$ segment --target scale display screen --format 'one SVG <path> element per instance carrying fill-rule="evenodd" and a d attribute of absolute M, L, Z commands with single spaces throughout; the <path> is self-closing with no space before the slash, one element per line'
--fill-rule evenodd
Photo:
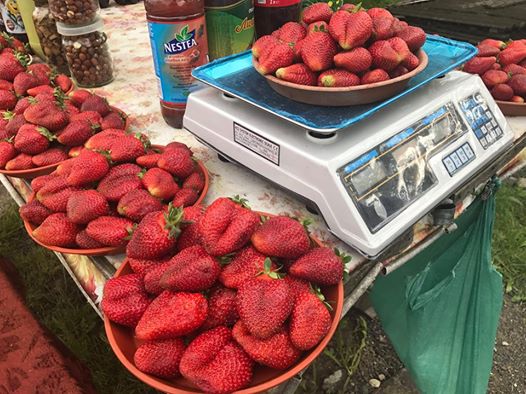
<path fill-rule="evenodd" d="M 375 233 L 426 192 L 437 184 L 436 176 L 428 164 L 429 159 L 469 130 L 457 111 L 454 105 L 450 102 L 380 144 L 346 165 L 339 168 L 338 173 L 342 182 L 371 232 Z"/>

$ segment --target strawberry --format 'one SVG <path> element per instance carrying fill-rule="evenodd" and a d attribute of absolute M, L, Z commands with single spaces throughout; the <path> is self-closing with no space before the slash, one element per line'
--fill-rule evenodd
<path fill-rule="evenodd" d="M 67 177 L 71 172 L 71 170 L 74 164 L 75 160 L 67 160 L 60 164 L 59 164 L 55 170 L 52 174 L 55 175 L 59 175 L 65 177 Z"/>
<path fill-rule="evenodd" d="M 487 45 L 483 45 L 479 44 L 477 47 L 478 52 L 477 55 L 479 57 L 483 57 L 496 56 L 502 51 L 498 48 L 493 46 Z"/>
<path fill-rule="evenodd" d="M 331 18 L 329 24 L 329 31 L 331 35 L 339 44 L 344 50 L 349 50 L 363 45 L 368 41 L 372 34 L 373 30 L 373 22 L 370 16 L 365 12 L 357 12 L 353 13 L 341 10 L 334 13 Z"/>
<path fill-rule="evenodd" d="M 40 85 L 33 87 L 27 89 L 27 94 L 34 97 L 41 94 L 53 94 L 54 92 L 54 88 L 46 84 L 47 85 Z"/>
<path fill-rule="evenodd" d="M 304 63 L 313 71 L 322 71 L 331 67 L 333 63 L 333 58 L 336 54 L 338 50 L 336 42 L 331 37 L 328 33 L 318 32 L 320 33 L 313 33 L 304 39 L 302 44 L 301 55 Z"/>
<path fill-rule="evenodd" d="M 255 68 L 259 73 L 263 75 L 270 74 L 274 74 L 277 69 L 288 66 L 292 64 L 294 60 L 294 51 L 288 44 L 284 43 L 278 43 L 269 51 L 263 51 L 255 63 Z"/>
<path fill-rule="evenodd" d="M 302 20 L 306 25 L 316 22 L 323 21 L 327 23 L 329 22 L 333 13 L 332 9 L 330 7 L 327 3 L 323 2 L 320 2 L 312 4 L 303 10 Z"/>
<path fill-rule="evenodd" d="M 103 118 L 107 115 L 112 111 L 106 99 L 102 97 L 95 94 L 92 94 L 84 99 L 80 107 L 81 112 L 90 111 L 95 111 L 99 113 Z"/>
<path fill-rule="evenodd" d="M 13 88 L 15 92 L 18 96 L 22 96 L 26 94 L 28 89 L 35 87 L 40 85 L 39 81 L 33 74 L 26 72 L 22 72 L 15 77 L 13 81 Z"/>
<path fill-rule="evenodd" d="M 266 35 L 261 37 L 253 44 L 252 49 L 253 58 L 257 59 L 263 54 L 265 54 L 280 43 L 276 37 L 270 35 Z"/>
<path fill-rule="evenodd" d="M 162 293 L 165 289 L 160 286 L 160 280 L 166 271 L 171 265 L 170 258 L 154 266 L 148 268 L 144 275 L 144 282 L 146 291 L 151 294 L 156 295 Z M 149 261 L 153 260 L 136 259 L 134 260 Z M 160 259 L 161 262 L 164 258 Z"/>
<path fill-rule="evenodd" d="M 526 42 L 523 41 L 525 40 L 511 40 L 506 44 L 506 48 L 504 49 L 521 49 L 526 47 Z"/>
<path fill-rule="evenodd" d="M 15 95 L 12 91 L 2 90 L 0 90 L 0 110 L 10 110 L 14 109 L 17 103 L 17 99 Z"/>
<path fill-rule="evenodd" d="M 5 141 L 0 141 L 0 168 L 4 168 L 9 161 L 16 157 L 17 153 L 17 152 L 12 143 Z"/>
<path fill-rule="evenodd" d="M 259 252 L 269 256 L 273 256 L 288 259 L 295 259 L 307 253 L 310 247 L 310 241 L 309 236 L 304 226 L 296 220 L 283 216 L 276 216 L 269 219 L 262 224 L 252 235 L 251 240 L 253 245 Z"/>
<path fill-rule="evenodd" d="M 510 77 L 516 74 L 526 74 L 526 68 L 520 66 L 516 64 L 508 64 L 510 65 L 506 65 L 502 70 L 503 71 L 510 75 Z"/>
<path fill-rule="evenodd" d="M 151 168 L 145 172 L 142 176 L 142 184 L 148 191 L 151 195 L 158 198 L 162 200 L 169 200 L 173 198 L 179 189 L 179 187 L 175 181 L 170 173 L 160 168 Z"/>
<path fill-rule="evenodd" d="M 36 193 L 44 186 L 53 179 L 59 176 L 55 174 L 48 174 L 50 175 L 45 175 L 39 176 L 35 178 L 31 181 L 31 189 Z"/>
<path fill-rule="evenodd" d="M 66 75 L 62 74 L 58 74 L 54 79 L 54 84 L 60 88 L 64 93 L 68 92 L 72 87 L 72 82 L 70 78 Z"/>
<path fill-rule="evenodd" d="M 199 193 L 204 189 L 205 183 L 205 182 L 200 169 L 197 169 L 185 179 L 182 185 L 182 188 L 187 189 L 189 188 L 194 190 Z"/>
<path fill-rule="evenodd" d="M 69 117 L 68 113 L 54 103 L 40 101 L 35 104 L 30 105 L 23 113 L 24 116 L 27 121 L 36 125 L 44 127 L 51 131 L 57 131 L 65 127 L 69 121 Z"/>
<path fill-rule="evenodd" d="M 378 17 L 372 19 L 373 23 L 373 30 L 371 36 L 373 40 L 385 40 L 391 38 L 395 33 L 393 27 L 394 18 Z"/>
<path fill-rule="evenodd" d="M 408 26 L 397 33 L 396 32 L 396 36 L 404 40 L 411 51 L 415 52 L 422 47 L 425 43 L 426 39 L 426 35 L 424 30 L 418 27 L 412 26 Z"/>
<path fill-rule="evenodd" d="M 10 136 L 16 135 L 18 131 L 26 122 L 24 116 L 21 114 L 17 114 L 8 111 L 4 113 L 4 119 L 8 119 L 8 123 L 5 127 L 6 133 Z"/>
<path fill-rule="evenodd" d="M 174 141 L 168 144 L 164 147 L 164 151 L 176 151 L 181 150 L 186 151 L 192 157 L 193 153 L 189 147 L 185 144 L 180 142 Z"/>
<path fill-rule="evenodd" d="M 73 91 L 69 94 L 70 101 L 77 107 L 80 108 L 85 100 L 89 97 L 92 96 L 92 93 L 86 90 L 82 89 L 78 89 Z"/>
<path fill-rule="evenodd" d="M 141 344 L 137 349 L 134 355 L 134 365 L 142 372 L 166 379 L 172 379 L 180 375 L 179 368 L 180 362 L 186 347 L 183 339 L 179 338 L 163 340 L 145 343 Z"/>
<path fill-rule="evenodd" d="M 109 216 L 100 216 L 89 222 L 86 228 L 87 235 L 106 246 L 113 246 L 115 247 L 124 245 L 133 228 L 133 222 L 125 218 Z"/>
<path fill-rule="evenodd" d="M 409 71 L 407 68 L 402 65 L 399 65 L 398 67 L 393 70 L 392 69 L 389 73 L 389 77 L 391 78 L 395 78 L 399 77 L 408 73 Z"/>
<path fill-rule="evenodd" d="M 236 300 L 236 291 L 231 289 L 226 288 L 219 286 L 217 286 L 210 291 L 208 301 L 208 311 L 207 318 L 201 328 L 203 330 L 208 330 L 220 326 L 233 326 L 234 324 L 239 318 L 237 311 Z"/>
<path fill-rule="evenodd" d="M 294 46 L 293 50 L 294 54 L 294 62 L 299 63 L 303 62 L 302 57 L 302 50 L 303 44 L 305 41 L 305 39 L 298 41 Z"/>
<path fill-rule="evenodd" d="M 68 157 L 72 158 L 77 157 L 78 157 L 83 150 L 85 150 L 86 149 L 82 146 L 75 146 L 77 147 L 73 147 L 68 150 Z"/>
<path fill-rule="evenodd" d="M 526 96 L 526 75 L 524 74 L 516 74 L 511 77 L 508 83 L 509 85 L 513 90 L 515 95 L 520 96 Z"/>
<path fill-rule="evenodd" d="M 182 375 L 204 392 L 223 393 L 230 393 L 238 390 L 248 385 L 252 378 L 253 361 L 232 338 L 231 329 L 221 326 L 202 333 L 191 342 L 184 353 L 180 363 L 180 370 Z"/>
<path fill-rule="evenodd" d="M 5 80 L 0 80 L 0 90 L 13 90 L 13 83 Z"/>
<path fill-rule="evenodd" d="M 68 185 L 65 176 L 56 176 L 48 180 L 48 182 L 40 188 L 36 194 L 37 201 L 39 201 L 49 209 L 55 212 L 66 212 L 68 199 L 74 192 L 78 190 L 77 188 L 73 188 Z"/>
<path fill-rule="evenodd" d="M 497 100 L 506 101 L 511 100 L 514 95 L 514 92 L 512 88 L 507 84 L 497 84 L 491 89 L 491 93 L 493 97 Z"/>
<path fill-rule="evenodd" d="M 284 43 L 289 44 L 294 44 L 300 40 L 306 37 L 306 29 L 300 24 L 296 22 L 287 22 L 280 28 L 275 32 L 273 34 L 278 40 Z"/>
<path fill-rule="evenodd" d="M 393 37 L 387 40 L 395 52 L 397 53 L 403 63 L 410 55 L 412 56 L 416 55 L 412 54 L 407 45 L 405 41 L 399 37 Z"/>
<path fill-rule="evenodd" d="M 29 97 L 26 97 L 19 99 L 13 110 L 14 113 L 17 114 L 23 114 L 24 111 L 31 105 L 33 98 Z"/>
<path fill-rule="evenodd" d="M 496 57 L 475 57 L 464 64 L 463 69 L 464 71 L 469 73 L 482 75 L 488 70 L 489 70 L 496 61 Z"/>
<path fill-rule="evenodd" d="M 84 145 L 86 148 L 94 150 L 103 150 L 108 151 L 112 149 L 112 147 L 119 144 L 120 139 L 125 138 L 126 134 L 124 130 L 116 129 L 107 129 L 96 134 L 89 138 Z M 82 113 L 78 114 L 81 115 Z"/>
<path fill-rule="evenodd" d="M 101 123 L 101 128 L 102 130 L 114 128 L 115 129 L 124 129 L 125 127 L 125 120 L 120 113 L 116 112 L 117 111 L 113 111 L 104 117 Z"/>
<path fill-rule="evenodd" d="M 395 34 L 396 35 L 402 31 L 410 25 L 407 22 L 399 20 L 399 19 L 395 17 L 393 21 L 393 23 L 392 27 Z"/>
<path fill-rule="evenodd" d="M 506 72 L 498 70 L 488 70 L 481 77 L 484 83 L 488 88 L 492 88 L 494 86 L 498 84 L 502 84 L 506 83 L 509 79 L 509 75 Z"/>
<path fill-rule="evenodd" d="M 75 244 L 75 237 L 79 230 L 76 224 L 75 224 L 68 219 L 64 213 L 53 213 L 46 218 L 32 233 L 35 238 L 46 245 L 55 246 L 70 246 Z"/>
<path fill-rule="evenodd" d="M 117 163 L 133 161 L 139 156 L 144 155 L 145 151 L 144 145 L 141 140 L 132 135 L 124 134 L 118 141 L 118 143 L 113 143 L 109 150 L 109 154 L 112 161 Z"/>
<path fill-rule="evenodd" d="M 32 157 L 32 161 L 35 166 L 38 167 L 46 166 L 58 163 L 67 159 L 68 159 L 68 155 L 62 149 L 58 148 L 51 148 L 43 152 Z"/>
<path fill-rule="evenodd" d="M 377 18 L 381 18 L 394 19 L 393 15 L 387 10 L 383 8 L 376 7 L 372 7 L 374 8 L 371 8 L 366 11 L 369 16 L 374 19 Z"/>
<path fill-rule="evenodd" d="M 31 223 L 34 225 L 40 225 L 47 217 L 53 213 L 47 208 L 38 201 L 37 200 L 33 200 L 20 207 L 19 212 L 22 219 Z"/>
<path fill-rule="evenodd" d="M 234 257 L 223 269 L 219 276 L 219 280 L 224 286 L 235 289 L 239 288 L 244 283 L 255 277 L 264 270 L 265 256 L 249 245 L 237 253 Z"/>
<path fill-rule="evenodd" d="M 103 297 L 101 305 L 103 312 L 108 319 L 116 323 L 129 327 L 135 327 L 147 309 L 150 304 L 149 299 L 144 289 L 141 276 L 136 274 L 129 274 L 114 278 L 109 279 L 104 286 Z"/>
<path fill-rule="evenodd" d="M 39 81 L 39 85 L 50 85 L 50 81 L 49 76 L 52 70 L 50 68 L 47 64 L 43 63 L 33 63 L 27 67 L 27 71 L 32 73 Z"/>
<path fill-rule="evenodd" d="M 25 65 L 28 61 L 27 57 L 23 55 L 18 54 L 15 56 L 0 56 L 0 79 L 6 80 L 10 82 L 13 82 L 16 76 L 20 73 L 25 72 Z"/>
<path fill-rule="evenodd" d="M 289 268 L 289 273 L 299 278 L 325 286 L 336 285 L 343 279 L 344 263 L 351 259 L 347 256 L 334 254 L 336 253 L 329 248 L 322 247 L 312 249 L 307 253 L 295 261 Z"/>
<path fill-rule="evenodd" d="M 154 260 L 135 259 L 127 257 L 123 263 L 128 263 L 134 272 L 144 277 L 148 272 L 156 267 L 160 266 L 162 264 L 167 262 L 170 258 L 165 258 Z"/>
<path fill-rule="evenodd" d="M 266 258 L 263 273 L 245 282 L 239 287 L 237 295 L 237 308 L 241 321 L 243 321 L 247 329 L 252 335 L 265 340 L 278 332 L 291 313 L 293 305 L 293 294 L 287 282 L 279 276 L 277 272 L 271 270 L 272 261 Z"/>
<path fill-rule="evenodd" d="M 5 169 L 9 171 L 18 170 L 23 170 L 33 168 L 34 166 L 32 162 L 32 158 L 31 156 L 24 153 L 20 153 L 15 157 L 7 162 L 5 165 Z"/>
<path fill-rule="evenodd" d="M 293 83 L 304 85 L 308 85 L 312 86 L 316 85 L 317 76 L 309 67 L 302 63 L 297 63 L 283 68 L 279 68 L 276 72 L 276 77 L 283 80 Z"/>
<path fill-rule="evenodd" d="M 100 248 L 104 247 L 104 245 L 90 237 L 87 233 L 86 230 L 81 230 L 77 235 L 75 239 L 76 244 L 81 248 L 86 249 L 93 249 Z"/>
<path fill-rule="evenodd" d="M 136 158 L 136 163 L 142 167 L 148 168 L 149 169 L 157 166 L 157 163 L 162 154 L 158 153 L 153 152 L 155 153 L 148 153 L 145 155 L 140 156 Z"/>
<path fill-rule="evenodd" d="M 327 22 L 323 21 L 318 21 L 316 22 L 310 23 L 307 28 L 307 35 L 316 32 L 323 32 L 328 33 L 329 31 L 329 26 Z M 298 44 L 297 42 L 296 45 Z"/>
<path fill-rule="evenodd" d="M 120 174 L 115 170 L 119 166 L 111 168 L 113 169 L 102 179 L 96 189 L 110 202 L 117 202 L 129 192 L 133 190 L 141 189 L 142 187 L 141 179 L 139 178 L 138 173 L 132 174 L 125 174 L 127 173 Z M 130 166 L 129 162 L 128 164 L 123 164 L 126 166 Z"/>
<path fill-rule="evenodd" d="M 72 186 L 83 186 L 101 179 L 109 172 L 109 164 L 106 158 L 102 154 L 88 150 L 82 150 L 79 156 L 73 159 L 70 173 L 67 177 L 68 184 Z"/>
<path fill-rule="evenodd" d="M 27 53 L 26 47 L 24 43 L 20 40 L 16 38 L 12 37 L 11 45 L 10 45 L 16 52 L 23 53 Z"/>
<path fill-rule="evenodd" d="M 373 43 L 369 48 L 372 58 L 372 62 L 374 67 L 389 71 L 394 69 L 401 63 L 403 59 L 401 55 L 394 49 L 389 41 L 384 40 L 380 40 Z"/>
<path fill-rule="evenodd" d="M 162 288 L 174 291 L 179 291 L 198 292 L 209 289 L 216 281 L 221 271 L 221 267 L 217 261 L 205 252 L 201 245 L 196 245 L 182 251 L 170 260 L 170 265 L 161 277 L 159 283 Z"/>
<path fill-rule="evenodd" d="M 201 235 L 204 247 L 208 253 L 214 256 L 222 256 L 242 248 L 249 241 L 252 234 L 259 225 L 260 221 L 259 215 L 252 211 L 239 205 L 227 198 L 218 198 L 207 208 L 199 222 L 199 231 Z"/>
<path fill-rule="evenodd" d="M 135 222 L 140 222 L 145 215 L 151 212 L 161 211 L 163 207 L 162 203 L 145 190 L 139 189 L 134 189 L 122 196 L 118 203 L 117 210 L 119 214 L 128 218 Z"/>
<path fill-rule="evenodd" d="M 330 314 L 327 308 L 324 304 L 324 296 L 320 293 L 315 294 L 308 292 L 303 292 L 297 296 L 292 312 L 290 322 L 290 337 L 293 344 L 297 349 L 304 350 L 309 350 L 316 346 L 327 334 L 330 328 L 332 319 Z"/>
<path fill-rule="evenodd" d="M 520 63 L 524 59 L 526 59 L 526 46 L 522 47 L 514 48 L 506 48 L 499 54 L 497 59 L 501 66 L 505 66 L 509 64 L 516 64 Z"/>
<path fill-rule="evenodd" d="M 160 168 L 167 171 L 171 174 L 179 178 L 186 178 L 194 171 L 195 165 L 190 154 L 187 150 L 179 149 L 175 150 L 173 149 L 171 150 L 165 150 L 161 155 L 157 163 Z"/>
<path fill-rule="evenodd" d="M 14 140 L 14 147 L 20 152 L 33 155 L 41 153 L 48 149 L 50 143 L 55 137 L 46 128 L 37 126 L 32 124 L 24 124 L 19 130 Z"/>
<path fill-rule="evenodd" d="M 411 53 L 409 53 L 407 58 L 402 62 L 402 66 L 406 68 L 410 71 L 415 69 L 419 66 L 420 62 L 419 58 L 415 55 Z"/>
<path fill-rule="evenodd" d="M 183 210 L 184 221 L 191 223 L 183 227 L 181 233 L 177 239 L 176 250 L 179 252 L 187 248 L 192 246 L 201 244 L 198 222 L 202 216 L 204 209 L 198 205 L 193 205 L 195 206 L 185 207 Z"/>
<path fill-rule="evenodd" d="M 380 69 L 377 69 L 366 72 L 361 79 L 361 83 L 362 85 L 367 84 L 371 84 L 389 80 L 390 78 L 389 74 L 384 70 Z"/>
<path fill-rule="evenodd" d="M 71 121 L 64 129 L 60 130 L 57 134 L 58 135 L 57 140 L 62 144 L 68 146 L 76 146 L 83 145 L 94 133 L 98 131 L 98 126 L 93 124 L 86 120 L 79 120 L 75 121 Z"/>
<path fill-rule="evenodd" d="M 243 321 L 238 321 L 233 328 L 232 333 L 234 338 L 248 354 L 256 362 L 274 369 L 283 370 L 287 369 L 293 365 L 299 358 L 302 353 L 293 344 L 287 332 L 283 327 L 276 333 L 270 337 L 265 339 L 261 339 L 252 335 L 247 328 Z"/>
<path fill-rule="evenodd" d="M 295 300 L 298 296 L 299 295 L 305 292 L 311 292 L 311 287 L 310 283 L 302 279 L 295 277 L 291 275 L 287 275 L 284 280 L 287 282 L 293 294 L 293 300 Z"/>
<path fill-rule="evenodd" d="M 360 79 L 357 75 L 350 72 L 346 70 L 340 69 L 332 69 L 323 72 L 319 75 L 318 80 L 318 86 L 331 87 L 344 87 L 355 86 L 360 84 Z"/>
<path fill-rule="evenodd" d="M 94 190 L 81 190 L 73 193 L 68 200 L 67 205 L 67 217 L 73 222 L 79 224 L 86 224 L 98 217 L 108 215 L 109 211 L 108 202 L 101 194 Z"/>
<path fill-rule="evenodd" d="M 193 205 L 197 201 L 199 197 L 199 193 L 195 189 L 189 188 L 181 189 L 177 191 L 172 201 L 172 205 L 179 207 L 189 207 Z"/>
<path fill-rule="evenodd" d="M 167 212 L 163 211 L 153 212 L 146 215 L 139 224 L 135 230 L 127 247 L 126 253 L 128 257 L 142 259 L 157 259 L 162 257 L 173 251 L 176 243 L 177 237 L 180 231 L 179 224 L 183 216 L 183 210 L 172 206 L 169 204 Z"/>
<path fill-rule="evenodd" d="M 88 121 L 92 124 L 101 126 L 99 125 L 101 124 L 103 119 L 99 113 L 95 111 L 86 111 L 84 112 L 79 112 L 81 113 L 71 115 L 70 120 L 71 122 L 83 120 Z"/>
<path fill-rule="evenodd" d="M 525 99 L 523 97 L 519 96 L 513 96 L 509 101 L 516 103 L 523 104 L 525 103 Z"/>
<path fill-rule="evenodd" d="M 206 319 L 207 312 L 208 308 L 206 299 L 201 293 L 186 293 L 182 292 L 176 293 L 166 290 L 153 300 L 144 313 L 138 323 L 135 329 L 136 338 L 143 340 L 155 340 L 168 339 L 189 334 L 201 326 Z"/>

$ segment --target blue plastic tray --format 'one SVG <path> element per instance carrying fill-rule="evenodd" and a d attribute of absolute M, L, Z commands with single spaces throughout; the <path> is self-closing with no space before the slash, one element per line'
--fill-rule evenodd
<path fill-rule="evenodd" d="M 429 63 L 425 70 L 410 80 L 406 90 L 387 100 L 365 105 L 344 107 L 323 107 L 295 102 L 276 93 L 268 84 L 264 78 L 253 69 L 251 52 L 249 51 L 219 59 L 213 62 L 194 69 L 193 76 L 197 79 L 209 85 L 285 119 L 308 129 L 320 132 L 333 132 L 347 127 L 373 114 L 377 111 L 414 90 L 443 75 L 457 67 L 476 55 L 478 49 L 467 43 L 448 39 L 438 36 L 428 35 L 424 48 L 429 58 Z"/>

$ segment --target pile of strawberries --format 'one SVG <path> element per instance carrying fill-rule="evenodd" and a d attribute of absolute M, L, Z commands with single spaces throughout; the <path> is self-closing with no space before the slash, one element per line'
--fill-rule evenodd
<path fill-rule="evenodd" d="M 526 99 L 526 39 L 504 42 L 500 40 L 490 39 L 485 39 L 478 44 L 478 55 L 463 65 L 463 70 L 467 72 L 480 75 L 483 81 L 490 91 L 493 97 L 497 100 L 514 102 L 515 103 L 524 103 Z"/>
<path fill-rule="evenodd" d="M 20 208 L 21 217 L 36 227 L 31 234 L 44 245 L 88 249 L 104 247 L 121 247 L 125 245 L 135 227 L 148 213 L 162 210 L 169 203 L 179 207 L 189 206 L 195 203 L 205 185 L 204 176 L 200 167 L 196 164 L 191 151 L 186 145 L 174 142 L 161 149 L 150 146 L 148 139 L 143 135 L 133 135 L 119 129 L 112 128 L 100 132 L 90 137 L 77 152 L 77 156 L 62 163 L 51 174 L 37 177 L 31 183 L 35 198 Z"/>
<path fill-rule="evenodd" d="M 341 282 L 348 257 L 324 247 L 314 247 L 304 224 L 285 216 L 264 217 L 248 208 L 244 200 L 219 198 L 206 209 L 196 206 L 180 209 L 170 206 L 168 210 L 149 213 L 140 223 L 128 244 L 126 262 L 134 272 L 111 279 L 105 284 L 102 308 L 106 317 L 114 322 L 132 328 L 140 343 L 134 356 L 135 367 L 144 372 L 165 379 L 172 379 L 181 375 L 204 392 L 227 393 L 249 386 L 256 365 L 282 370 L 288 369 L 298 361 L 304 351 L 314 348 L 327 334 L 332 323 L 331 315 L 318 286 L 334 286 Z"/>
<path fill-rule="evenodd" d="M 417 52 L 425 44 L 426 34 L 422 29 L 409 25 L 395 17 L 387 10 L 382 8 L 372 8 L 368 10 L 352 4 L 345 4 L 334 12 L 326 2 L 318 2 L 304 9 L 302 23 L 288 22 L 270 35 L 259 38 L 252 47 L 256 70 L 263 75 L 273 74 L 278 78 L 295 84 L 329 87 L 346 87 L 380 82 L 401 76 L 418 67 L 419 63 Z"/>

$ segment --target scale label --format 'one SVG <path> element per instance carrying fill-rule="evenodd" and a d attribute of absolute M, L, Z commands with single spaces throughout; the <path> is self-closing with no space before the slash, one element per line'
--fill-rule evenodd
<path fill-rule="evenodd" d="M 246 128 L 234 122 L 233 127 L 233 134 L 235 142 L 262 157 L 279 166 L 280 164 L 280 146 L 273 142 Z"/>

